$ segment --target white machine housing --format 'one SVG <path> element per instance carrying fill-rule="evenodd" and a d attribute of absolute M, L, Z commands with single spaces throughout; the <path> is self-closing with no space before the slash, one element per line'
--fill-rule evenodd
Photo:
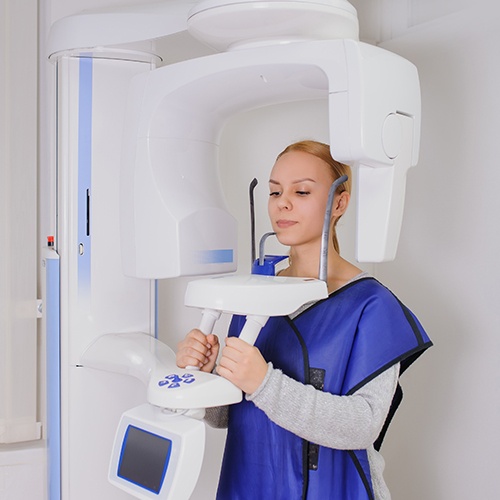
<path fill-rule="evenodd" d="M 117 428 L 109 470 L 109 481 L 117 487 L 142 500 L 189 500 L 196 484 L 192 477 L 197 478 L 201 468 L 205 443 L 205 426 L 201 421 L 174 413 L 148 404 L 143 404 L 124 413 Z"/>
<path fill-rule="evenodd" d="M 420 94 L 416 68 L 407 60 L 377 47 L 346 39 L 312 41 L 254 48 L 223 53 L 170 65 L 136 77 L 132 81 L 128 102 L 122 181 L 122 206 L 121 217 L 123 266 L 126 274 L 144 278 L 163 278 L 184 275 L 210 274 L 235 270 L 236 224 L 226 211 L 218 181 L 217 162 L 220 134 L 226 119 L 239 112 L 266 105 L 299 100 L 328 98 L 331 151 L 338 161 L 358 165 L 357 260 L 378 262 L 395 258 L 403 210 L 406 170 L 417 162 L 420 124 Z"/>

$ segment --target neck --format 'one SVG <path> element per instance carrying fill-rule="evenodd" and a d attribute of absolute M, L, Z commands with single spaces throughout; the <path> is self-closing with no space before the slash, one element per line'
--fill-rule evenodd
<path fill-rule="evenodd" d="M 290 265 L 283 274 L 288 276 L 318 278 L 319 274 L 320 253 L 318 248 L 310 249 L 293 247 L 290 251 L 290 257 L 291 261 Z M 327 282 L 329 292 L 336 290 L 342 286 L 362 271 L 344 259 L 336 252 L 332 245 L 330 245 L 328 251 Z"/>
<path fill-rule="evenodd" d="M 295 246 L 290 248 L 290 271 L 291 275 L 299 277 L 305 277 L 318 278 L 320 270 L 320 249 L 319 245 L 308 245 L 306 246 Z M 334 249 L 332 244 L 330 244 L 328 250 L 328 262 L 327 264 L 328 274 L 337 267 L 338 261 L 341 259 L 338 253 Z"/>

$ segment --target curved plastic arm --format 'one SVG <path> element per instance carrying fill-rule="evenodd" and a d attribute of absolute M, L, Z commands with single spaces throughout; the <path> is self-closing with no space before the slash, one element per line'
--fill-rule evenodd
<path fill-rule="evenodd" d="M 144 332 L 127 333 L 105 334 L 95 340 L 82 355 L 81 363 L 84 367 L 102 370 L 136 377 L 146 385 L 148 402 L 160 408 L 168 408 L 178 410 L 190 410 L 232 404 L 242 400 L 242 392 L 228 380 L 210 373 L 188 371 L 177 366 L 175 353 L 165 344 Z M 189 413 L 196 418 L 201 418 L 201 412 Z"/>
<path fill-rule="evenodd" d="M 142 381 L 146 386 L 149 382 L 154 368 L 159 365 L 175 369 L 176 365 L 175 353 L 169 347 L 147 333 L 141 332 L 132 332 L 130 333 L 110 333 L 102 335 L 93 341 L 83 353 L 80 361 L 82 366 L 132 376 Z"/>

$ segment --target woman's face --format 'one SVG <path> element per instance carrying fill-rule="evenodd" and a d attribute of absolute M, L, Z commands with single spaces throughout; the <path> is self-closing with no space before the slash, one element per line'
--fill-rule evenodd
<path fill-rule="evenodd" d="M 268 206 L 268 211 L 272 226 L 280 243 L 289 246 L 320 244 L 324 217 L 329 190 L 334 179 L 329 167 L 324 161 L 309 153 L 294 151 L 282 155 L 276 162 L 271 172 L 269 183 L 270 195 Z"/>

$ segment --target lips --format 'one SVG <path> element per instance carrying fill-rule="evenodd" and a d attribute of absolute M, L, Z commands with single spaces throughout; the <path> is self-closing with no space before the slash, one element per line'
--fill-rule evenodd
<path fill-rule="evenodd" d="M 277 220 L 276 223 L 277 227 L 281 229 L 285 229 L 293 226 L 298 223 L 295 221 L 291 220 L 279 219 L 281 220 Z"/>

